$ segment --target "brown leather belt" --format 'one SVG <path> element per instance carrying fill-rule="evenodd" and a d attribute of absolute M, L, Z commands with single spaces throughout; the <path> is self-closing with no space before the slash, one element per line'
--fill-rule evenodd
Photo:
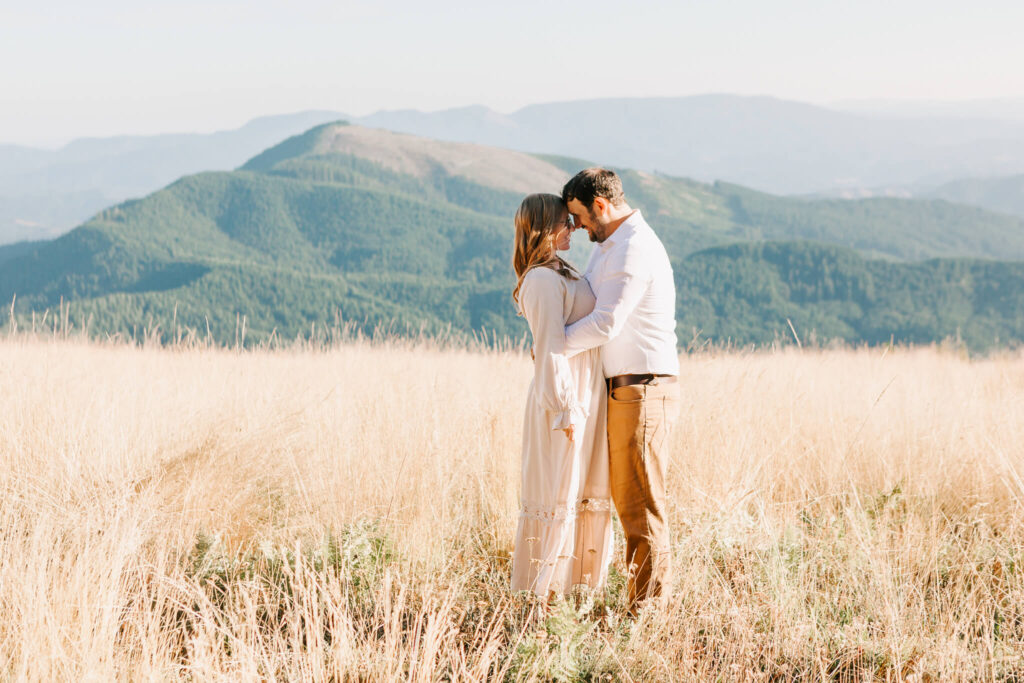
<path fill-rule="evenodd" d="M 667 383 L 673 383 L 677 381 L 676 375 L 654 374 L 627 374 L 611 377 L 607 379 L 608 387 L 609 391 L 613 390 L 620 387 L 630 385 L 641 385 Z"/>

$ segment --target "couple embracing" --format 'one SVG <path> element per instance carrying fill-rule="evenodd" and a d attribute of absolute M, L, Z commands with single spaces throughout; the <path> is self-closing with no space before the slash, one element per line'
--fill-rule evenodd
<path fill-rule="evenodd" d="M 534 376 L 527 401 L 522 452 L 521 508 L 513 558 L 511 589 L 531 591 L 544 599 L 569 592 L 575 584 L 598 588 L 604 586 L 613 552 L 612 505 L 625 532 L 629 609 L 634 613 L 644 600 L 667 595 L 671 587 L 671 557 L 666 512 L 665 476 L 672 428 L 678 412 L 678 361 L 675 330 L 675 290 L 671 266 L 663 245 L 641 214 L 626 203 L 620 178 L 611 170 L 590 167 L 570 179 L 559 195 L 535 194 L 525 198 L 516 214 L 513 266 L 518 280 L 513 297 L 530 327 L 534 345 Z M 557 254 L 569 248 L 572 231 L 583 227 L 596 245 L 583 275 Z"/>

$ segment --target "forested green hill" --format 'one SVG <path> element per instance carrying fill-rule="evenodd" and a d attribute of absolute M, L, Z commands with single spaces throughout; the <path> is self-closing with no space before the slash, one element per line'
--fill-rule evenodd
<path fill-rule="evenodd" d="M 158 324 L 169 335 L 177 324 L 231 342 L 244 315 L 249 341 L 308 334 L 311 325 L 351 324 L 364 329 L 382 326 L 401 332 L 483 331 L 519 337 L 526 329 L 510 304 L 511 217 L 523 194 L 532 191 L 558 192 L 563 181 L 585 162 L 430 140 L 331 123 L 290 139 L 260 154 L 237 171 L 188 176 L 147 197 L 115 206 L 56 241 L 15 247 L 0 254 L 0 300 L 11 301 L 23 322 L 62 301 L 71 302 L 73 320 L 95 332 L 133 334 Z M 789 336 L 787 317 L 799 331 L 853 342 L 932 341 L 959 333 L 978 349 L 1023 338 L 1020 264 L 982 261 L 981 257 L 1024 258 L 1024 221 L 940 201 L 897 200 L 809 201 L 776 197 L 721 183 L 711 185 L 622 169 L 627 195 L 663 237 L 677 270 L 680 334 L 745 343 Z M 938 256 L 958 258 L 909 263 Z"/>
<path fill-rule="evenodd" d="M 936 259 L 911 264 L 867 259 L 852 250 L 804 242 L 739 244 L 696 253 L 676 264 L 678 304 L 678 331 L 683 341 L 697 337 L 718 342 L 759 343 L 793 339 L 789 323 L 804 340 L 823 342 L 837 339 L 855 343 L 879 344 L 888 342 L 929 343 L 948 338 L 960 338 L 973 349 L 986 349 L 1024 340 L 1024 262 L 1002 262 L 967 259 Z"/>

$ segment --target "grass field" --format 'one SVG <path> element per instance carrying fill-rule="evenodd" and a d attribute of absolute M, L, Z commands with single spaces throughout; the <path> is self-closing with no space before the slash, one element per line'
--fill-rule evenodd
<path fill-rule="evenodd" d="M 337 348 L 273 351 L 143 348 L 7 335 L 0 346 L 0 677 L 12 680 L 487 680 L 1024 680 L 1024 353 L 970 360 L 952 350 L 902 349 L 704 353 L 682 358 L 682 407 L 669 478 L 677 582 L 669 609 L 624 620 L 621 573 L 602 594 L 579 594 L 539 615 L 527 599 L 508 593 L 509 560 L 517 510 L 520 425 L 531 368 L 529 357 L 514 351 L 441 350 L 428 345 L 351 343 Z"/>

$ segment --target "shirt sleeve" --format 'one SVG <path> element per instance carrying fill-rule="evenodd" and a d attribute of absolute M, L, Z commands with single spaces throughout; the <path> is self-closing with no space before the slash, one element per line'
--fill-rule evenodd
<path fill-rule="evenodd" d="M 519 300 L 520 307 L 530 327 L 534 345 L 534 391 L 541 408 L 547 412 L 551 430 L 562 430 L 572 425 L 578 428 L 586 421 L 587 410 L 578 402 L 573 375 L 567 358 L 564 354 L 564 317 L 563 306 L 565 285 L 560 275 L 546 268 L 536 268 L 525 277 L 520 289 Z"/>
<path fill-rule="evenodd" d="M 595 308 L 591 313 L 566 328 L 564 354 L 569 357 L 604 344 L 618 335 L 641 299 L 649 284 L 650 272 L 642 267 L 637 249 L 633 245 L 625 244 L 613 248 L 606 261 L 600 280 L 592 283 L 596 299 Z"/>

